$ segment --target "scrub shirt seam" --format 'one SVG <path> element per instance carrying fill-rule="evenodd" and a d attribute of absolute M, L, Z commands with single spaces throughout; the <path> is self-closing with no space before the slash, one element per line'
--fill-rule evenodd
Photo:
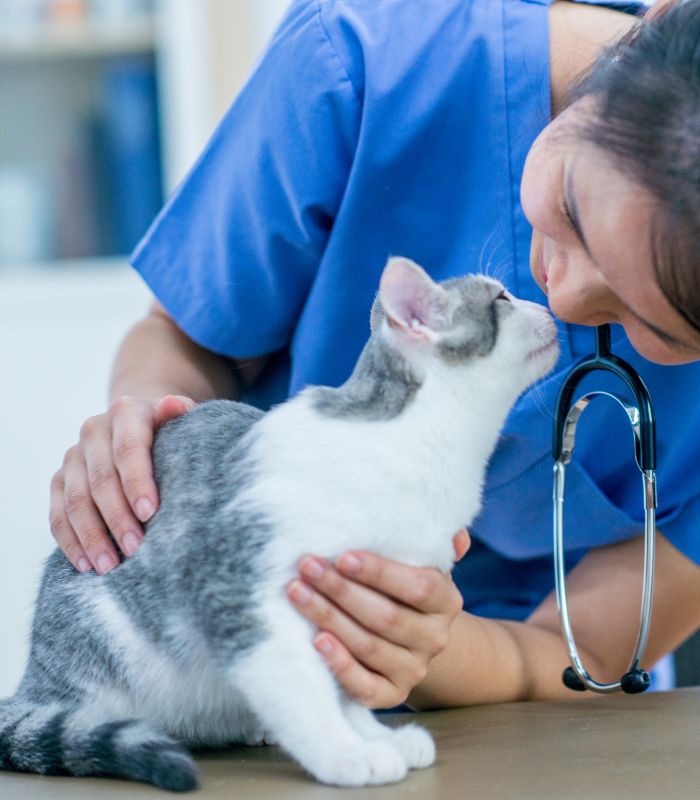
<path fill-rule="evenodd" d="M 319 25 L 326 40 L 353 91 L 355 97 L 359 102 L 360 96 L 358 90 L 351 77 L 348 69 L 341 57 L 323 20 L 322 7 L 323 0 L 316 0 L 317 9 L 316 12 Z"/>

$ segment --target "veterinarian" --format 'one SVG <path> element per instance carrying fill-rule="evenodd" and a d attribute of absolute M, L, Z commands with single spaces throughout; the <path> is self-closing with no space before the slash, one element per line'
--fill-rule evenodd
<path fill-rule="evenodd" d="M 559 322 L 562 356 L 555 372 L 513 409 L 486 479 L 483 513 L 471 529 L 471 551 L 450 576 L 395 564 L 367 553 L 345 553 L 333 567 L 309 553 L 288 597 L 320 630 L 315 645 L 348 692 L 374 708 L 408 702 L 414 709 L 564 696 L 561 673 L 568 662 L 551 587 L 551 411 L 562 374 L 593 345 L 591 326 L 611 320 L 615 352 L 632 363 L 651 388 L 659 424 L 659 537 L 648 667 L 670 653 L 700 625 L 700 471 L 695 457 L 700 425 L 700 0 L 658 5 L 629 47 L 602 54 L 592 75 L 567 106 L 567 85 L 636 23 L 629 0 L 553 3 L 552 0 L 297 0 L 189 177 L 174 195 L 138 249 L 133 263 L 155 293 L 149 314 L 128 333 L 114 365 L 109 409 L 87 421 L 52 482 L 51 531 L 76 568 L 106 573 L 136 550 L 158 502 L 149 459 L 155 427 L 194 403 L 242 394 L 266 405 L 310 383 L 341 384 L 368 337 L 367 315 L 388 254 L 404 254 L 423 264 L 438 280 L 469 271 L 490 271 L 518 296 L 543 303 L 546 296 Z M 570 604 L 580 650 L 599 679 L 615 679 L 625 668 L 637 633 L 642 547 L 642 507 L 627 426 L 612 409 L 592 409 L 567 477 L 567 545 L 571 548 Z M 470 547 L 465 531 L 455 536 L 457 559 Z"/>

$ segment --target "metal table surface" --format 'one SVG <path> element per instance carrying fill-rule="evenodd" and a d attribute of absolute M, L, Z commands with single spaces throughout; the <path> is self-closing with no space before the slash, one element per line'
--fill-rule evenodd
<path fill-rule="evenodd" d="M 350 790 L 317 785 L 276 749 L 239 747 L 198 756 L 202 772 L 202 789 L 190 795 L 193 799 L 228 798 L 239 800 L 304 800 L 432 798 L 443 800 L 488 800 L 492 798 L 526 800 L 645 800 L 697 798 L 700 794 L 700 688 L 636 696 L 577 697 L 567 701 L 519 703 L 417 714 L 417 719 L 435 734 L 438 752 L 437 763 L 431 768 L 410 773 L 407 779 L 392 786 Z M 109 779 L 48 778 L 0 772 L 0 800 L 77 800 L 98 797 L 102 800 L 166 797 L 170 795 L 150 786 Z M 391 723 L 401 723 L 402 716 L 391 716 Z"/>

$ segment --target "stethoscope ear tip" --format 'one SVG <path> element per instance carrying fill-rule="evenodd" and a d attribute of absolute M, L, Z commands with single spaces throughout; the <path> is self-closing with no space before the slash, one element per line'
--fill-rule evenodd
<path fill-rule="evenodd" d="M 652 682 L 650 676 L 647 671 L 640 668 L 635 668 L 621 677 L 621 685 L 622 691 L 628 694 L 636 694 L 641 693 L 647 690 Z"/>
<path fill-rule="evenodd" d="M 638 667 L 629 671 L 621 677 L 620 682 L 615 684 L 598 684 L 593 681 L 591 683 L 591 688 L 597 691 L 613 691 L 621 689 L 624 693 L 631 694 L 638 694 L 647 690 L 651 683 L 651 678 L 647 671 Z M 571 666 L 569 666 L 564 671 L 562 675 L 563 684 L 570 690 L 580 692 L 586 691 L 588 687 Z"/>
<path fill-rule="evenodd" d="M 576 673 L 572 667 L 567 667 L 564 671 L 562 677 L 562 681 L 567 688 L 571 690 L 581 692 L 586 691 L 586 686 Z"/>

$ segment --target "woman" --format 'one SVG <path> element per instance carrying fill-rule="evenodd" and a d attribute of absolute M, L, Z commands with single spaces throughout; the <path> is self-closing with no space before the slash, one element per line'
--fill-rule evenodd
<path fill-rule="evenodd" d="M 348 553 L 332 566 L 309 555 L 289 588 L 290 601 L 321 629 L 315 644 L 348 692 L 375 708 L 406 702 L 416 708 L 561 696 L 561 675 L 567 660 L 551 589 L 549 414 L 562 372 L 593 344 L 591 330 L 571 323 L 619 322 L 614 349 L 636 366 L 650 385 L 659 417 L 661 502 L 654 619 L 648 650 L 649 665 L 672 650 L 700 625 L 700 549 L 692 536 L 700 484 L 687 443 L 698 421 L 692 392 L 700 383 L 697 296 L 689 256 L 697 251 L 697 162 L 698 53 L 686 44 L 700 40 L 700 0 L 669 11 L 614 57 L 606 54 L 581 96 L 532 142 L 551 114 L 563 108 L 568 81 L 590 64 L 601 45 L 628 32 L 635 20 L 613 8 L 632 5 L 621 0 L 589 5 L 547 0 L 502 0 L 323 3 L 298 0 L 205 152 L 135 254 L 134 262 L 158 298 L 147 318 L 129 333 L 116 360 L 109 411 L 88 421 L 52 483 L 52 531 L 77 569 L 105 572 L 119 563 L 107 529 L 126 556 L 133 554 L 158 503 L 148 453 L 155 426 L 200 401 L 253 387 L 294 392 L 306 383 L 341 383 L 367 337 L 366 316 L 386 255 L 401 252 L 424 264 L 436 278 L 492 268 L 518 296 L 540 301 L 544 289 L 560 322 L 563 356 L 553 376 L 517 404 L 489 470 L 483 515 L 474 525 L 472 551 L 450 577 L 391 563 L 367 553 Z M 636 636 L 641 576 L 639 479 L 630 465 L 628 431 L 612 411 L 592 409 L 569 475 L 567 544 L 571 549 L 570 601 L 580 648 L 595 677 L 613 679 L 623 673 Z M 454 539 L 457 557 L 470 546 L 464 531 Z M 668 116 L 654 111 L 661 101 L 668 103 Z"/>

